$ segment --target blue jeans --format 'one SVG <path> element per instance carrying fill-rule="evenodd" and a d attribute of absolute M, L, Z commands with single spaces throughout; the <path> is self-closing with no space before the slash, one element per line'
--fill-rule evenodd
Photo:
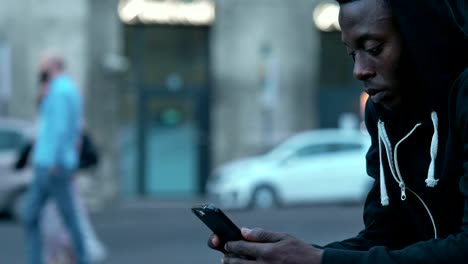
<path fill-rule="evenodd" d="M 76 205 L 72 191 L 72 179 L 74 170 L 60 168 L 56 174 L 51 175 L 49 170 L 44 168 L 35 168 L 35 173 L 33 181 L 29 188 L 27 195 L 22 219 L 24 223 L 26 231 L 26 238 L 27 264 L 43 264 L 44 262 L 42 251 L 42 238 L 39 225 L 41 212 L 48 198 L 54 199 L 63 221 L 68 230 L 74 246 L 74 251 L 77 264 L 89 264 L 84 247 L 84 241 L 77 213 Z"/>

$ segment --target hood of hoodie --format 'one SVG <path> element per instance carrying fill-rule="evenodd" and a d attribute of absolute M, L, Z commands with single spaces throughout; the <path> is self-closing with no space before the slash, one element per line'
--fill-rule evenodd
<path fill-rule="evenodd" d="M 412 122 L 422 119 L 430 120 L 431 111 L 436 111 L 440 115 L 444 115 L 446 110 L 450 88 L 457 77 L 468 65 L 468 6 L 464 0 L 387 0 L 390 4 L 395 21 L 402 38 L 403 56 L 405 63 L 405 70 L 409 81 L 415 83 L 408 86 L 403 95 L 407 103 L 398 111 L 389 112 L 378 106 L 376 108 L 383 119 L 392 119 L 396 117 L 400 120 L 401 115 Z"/>
<path fill-rule="evenodd" d="M 456 117 L 453 112 L 454 96 L 458 96 L 456 80 L 468 65 L 468 39 L 465 28 L 466 9 L 457 10 L 466 5 L 463 1 L 453 0 L 387 0 L 391 7 L 395 22 L 401 35 L 402 43 L 402 53 L 405 90 L 402 106 L 392 112 L 369 100 L 366 112 L 366 123 L 373 138 L 373 146 L 367 155 L 375 161 L 378 154 L 378 161 L 373 165 L 369 173 L 379 177 L 381 206 L 389 206 L 392 202 L 405 201 L 408 192 L 412 193 L 414 203 L 402 203 L 410 211 L 417 207 L 418 199 L 426 210 L 434 230 L 434 236 L 438 237 L 436 221 L 447 223 L 438 226 L 446 230 L 439 233 L 447 234 L 453 231 L 447 231 L 449 226 L 459 226 L 459 224 L 451 221 L 460 221 L 460 211 L 455 212 L 449 217 L 442 216 L 441 211 L 443 207 L 438 201 L 437 195 L 454 196 L 450 199 L 460 205 L 462 199 L 460 194 L 452 189 L 457 186 L 456 177 L 443 177 L 443 175 L 461 175 L 458 150 L 461 145 L 453 128 Z M 408 219 L 417 220 L 425 212 L 419 212 Z M 433 218 L 434 211 L 437 218 Z M 450 163 L 455 160 L 459 163 Z M 434 208 L 433 212 L 428 208 Z M 427 234 L 424 230 L 421 234 Z M 440 179 L 442 184 L 438 184 Z"/>
<path fill-rule="evenodd" d="M 460 29 L 468 38 L 468 2 L 465 0 L 445 0 L 446 5 L 447 5 L 452 16 L 455 22 Z"/>

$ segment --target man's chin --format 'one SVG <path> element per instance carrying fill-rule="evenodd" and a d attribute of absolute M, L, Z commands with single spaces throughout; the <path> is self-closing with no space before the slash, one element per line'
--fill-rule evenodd
<path fill-rule="evenodd" d="M 385 110 L 390 111 L 395 111 L 399 108 L 398 107 L 390 104 L 380 103 L 380 104 Z"/>
<path fill-rule="evenodd" d="M 404 108 L 403 105 L 400 100 L 395 100 L 391 101 L 383 101 L 378 103 L 387 111 L 393 111 L 397 112 L 401 109 Z"/>

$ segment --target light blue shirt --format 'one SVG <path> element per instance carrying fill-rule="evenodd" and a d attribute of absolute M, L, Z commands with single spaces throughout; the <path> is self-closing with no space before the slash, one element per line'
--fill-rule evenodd
<path fill-rule="evenodd" d="M 58 166 L 68 169 L 76 169 L 79 161 L 78 147 L 82 124 L 82 100 L 80 92 L 69 76 L 62 74 L 53 79 L 50 84 L 49 91 L 41 103 L 39 111 L 38 130 L 34 149 L 33 164 L 38 167 L 51 168 Z"/>

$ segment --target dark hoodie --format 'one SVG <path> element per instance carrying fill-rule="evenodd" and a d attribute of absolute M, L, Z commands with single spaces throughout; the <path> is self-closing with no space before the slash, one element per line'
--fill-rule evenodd
<path fill-rule="evenodd" d="M 364 211 L 365 229 L 353 238 L 325 246 L 322 263 L 468 263 L 468 68 L 468 45 L 467 0 L 389 0 L 402 37 L 404 48 L 410 62 L 410 67 L 419 84 L 409 96 L 424 93 L 423 99 L 410 98 L 413 104 L 399 112 L 389 112 L 369 100 L 366 106 L 366 125 L 373 141 L 366 157 L 368 174 L 375 179 L 375 183 L 366 200 Z"/>

